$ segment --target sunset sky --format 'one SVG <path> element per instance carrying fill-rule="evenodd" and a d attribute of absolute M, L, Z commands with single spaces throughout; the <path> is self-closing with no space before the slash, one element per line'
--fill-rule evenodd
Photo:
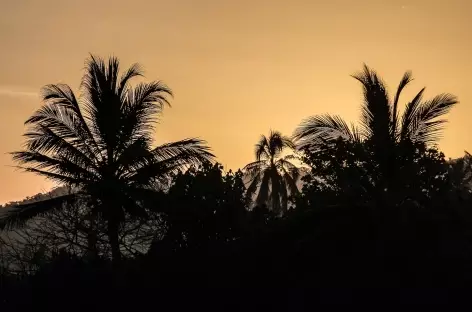
<path fill-rule="evenodd" d="M 41 104 L 37 93 L 44 84 L 64 82 L 76 89 L 79 85 L 85 60 L 90 52 L 105 57 L 112 54 L 121 59 L 123 67 L 138 61 L 146 69 L 146 80 L 163 80 L 175 93 L 171 108 L 166 110 L 156 133 L 157 143 L 197 136 L 206 139 L 221 163 L 227 168 L 236 169 L 253 160 L 253 146 L 260 135 L 274 128 L 289 136 L 302 118 L 321 113 L 338 114 L 350 121 L 356 121 L 362 96 L 360 85 L 349 75 L 361 69 L 363 62 L 376 69 L 385 79 L 391 91 L 396 87 L 404 71 L 412 69 L 415 80 L 403 95 L 402 104 L 422 87 L 426 86 L 426 98 L 445 91 L 457 95 L 461 103 L 448 115 L 449 123 L 439 146 L 449 158 L 462 156 L 464 150 L 472 150 L 472 78 L 472 0 L 331 0 L 327 1 L 307 0 L 136 0 L 130 1 L 0 0 L 0 70 L 0 203 L 23 198 L 51 188 L 52 184 L 38 177 L 15 170 L 9 152 L 19 149 L 22 143 L 23 123 Z"/>

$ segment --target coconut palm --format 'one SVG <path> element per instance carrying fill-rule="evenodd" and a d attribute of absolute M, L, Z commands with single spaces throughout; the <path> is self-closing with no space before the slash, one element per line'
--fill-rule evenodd
<path fill-rule="evenodd" d="M 249 185 L 247 189 L 247 199 L 251 201 L 256 191 L 258 191 L 255 203 L 258 206 L 266 206 L 270 209 L 279 214 L 284 213 L 287 209 L 289 195 L 297 194 L 299 191 L 296 184 L 300 175 L 300 169 L 291 162 L 293 160 L 297 158 L 293 155 L 289 155 L 282 157 L 281 153 L 285 150 L 293 150 L 295 146 L 291 139 L 276 131 L 271 131 L 268 137 L 262 135 L 259 141 L 255 146 L 255 155 L 256 161 L 246 165 L 243 169 L 246 178 L 249 178 Z"/>
<path fill-rule="evenodd" d="M 449 112 L 452 107 L 458 102 L 455 96 L 445 93 L 436 96 L 430 100 L 423 101 L 423 95 L 425 88 L 421 89 L 416 95 L 406 106 L 400 119 L 398 109 L 400 94 L 408 84 L 413 80 L 411 72 L 406 72 L 401 80 L 392 101 L 384 83 L 375 71 L 364 65 L 363 71 L 351 76 L 363 84 L 364 101 L 361 107 L 360 129 L 353 125 L 349 126 L 339 115 L 329 115 L 313 116 L 303 121 L 295 131 L 293 136 L 298 148 L 314 150 L 327 147 L 339 138 L 352 141 L 370 141 L 375 145 L 384 148 L 389 145 L 404 141 L 409 141 L 428 144 L 433 143 L 439 138 L 446 120 L 440 118 Z"/>
<path fill-rule="evenodd" d="M 2 226 L 9 227 L 21 225 L 29 219 L 52 209 L 59 209 L 66 202 L 86 197 L 94 213 L 104 218 L 107 222 L 107 233 L 112 252 L 112 258 L 116 264 L 121 256 L 118 236 L 119 228 L 127 214 L 139 217 L 148 217 L 141 199 L 150 197 L 154 191 L 152 187 L 157 182 L 166 180 L 170 174 L 186 166 L 212 160 L 213 156 L 203 140 L 192 138 L 165 144 L 152 148 L 154 126 L 165 105 L 169 105 L 167 97 L 172 95 L 171 90 L 161 82 L 139 83 L 133 88 L 130 84 L 132 78 L 142 76 L 140 65 L 134 64 L 120 76 L 118 58 L 110 57 L 107 63 L 101 58 L 91 55 L 86 64 L 86 70 L 81 83 L 81 97 L 77 99 L 69 86 L 63 84 L 47 85 L 42 90 L 44 105 L 25 122 L 31 129 L 25 134 L 26 140 L 24 150 L 12 153 L 14 159 L 25 171 L 35 173 L 55 181 L 76 188 L 76 192 L 66 196 L 60 196 L 47 201 L 19 206 L 9 211 L 2 220 Z"/>
<path fill-rule="evenodd" d="M 355 143 L 364 143 L 370 159 L 368 160 L 376 169 L 372 176 L 373 182 L 379 190 L 390 189 L 399 174 L 397 169 L 401 167 L 400 162 L 413 161 L 413 155 L 416 147 L 427 146 L 436 142 L 439 138 L 446 120 L 442 117 L 450 111 L 458 102 L 455 96 L 446 93 L 438 95 L 429 100 L 423 101 L 424 87 L 416 95 L 406 106 L 401 117 L 398 110 L 400 95 L 406 86 L 413 80 L 410 72 L 406 72 L 401 80 L 394 96 L 391 100 L 384 83 L 375 71 L 364 65 L 363 71 L 351 76 L 363 84 L 364 101 L 361 106 L 360 128 L 349 124 L 338 115 L 330 115 L 312 116 L 302 122 L 294 132 L 293 138 L 296 143 L 298 149 L 316 153 L 322 151 L 329 151 L 331 147 L 335 147 L 339 139 Z"/>

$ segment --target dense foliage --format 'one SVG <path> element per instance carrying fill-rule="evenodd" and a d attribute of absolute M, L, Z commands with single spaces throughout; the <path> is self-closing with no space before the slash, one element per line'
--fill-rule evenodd
<path fill-rule="evenodd" d="M 326 115 L 311 117 L 303 122 L 291 138 L 274 131 L 257 142 L 255 151 L 256 161 L 235 172 L 225 172 L 200 139 L 190 139 L 151 148 L 152 115 L 161 111 L 170 90 L 160 83 L 142 84 L 133 89 L 126 81 L 140 73 L 135 65 L 118 82 L 118 62 L 112 58 L 107 66 L 103 60 L 91 57 L 84 80 L 85 102 L 77 101 L 69 88 L 62 85 L 46 86 L 45 105 L 28 121 L 35 129 L 27 134 L 26 150 L 13 155 L 27 169 L 63 182 L 74 189 L 46 197 L 39 196 L 3 209 L 1 224 L 5 229 L 0 240 L 1 284 L 0 297 L 6 308 L 91 309 L 136 309 L 147 306 L 196 309 L 202 303 L 206 309 L 221 301 L 234 309 L 269 308 L 299 309 L 318 302 L 367 300 L 450 301 L 461 292 L 447 292 L 448 287 L 466 287 L 472 280 L 472 162 L 470 154 L 455 160 L 447 160 L 435 143 L 445 119 L 441 119 L 457 102 L 454 96 L 444 94 L 422 102 L 422 89 L 408 105 L 402 117 L 397 113 L 400 93 L 411 80 L 411 73 L 405 74 L 392 101 L 378 75 L 366 66 L 363 72 L 354 76 L 362 84 L 365 100 L 362 106 L 361 129 L 350 127 L 339 117 Z M 381 292 L 382 287 L 423 287 L 424 291 L 410 294 L 391 290 Z M 433 293 L 427 287 L 444 287 Z"/>

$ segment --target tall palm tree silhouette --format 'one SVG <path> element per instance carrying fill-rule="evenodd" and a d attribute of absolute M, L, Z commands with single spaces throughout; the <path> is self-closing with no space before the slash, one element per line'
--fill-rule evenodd
<path fill-rule="evenodd" d="M 375 71 L 364 65 L 363 71 L 351 76 L 363 84 L 364 101 L 361 106 L 360 127 L 349 125 L 340 116 L 328 114 L 310 117 L 302 121 L 294 132 L 293 137 L 298 149 L 313 152 L 328 149 L 333 146 L 338 139 L 354 142 L 363 142 L 371 146 L 374 159 L 383 175 L 384 180 L 389 180 L 394 172 L 397 147 L 415 144 L 428 145 L 438 140 L 446 120 L 441 118 L 451 110 L 458 102 L 455 96 L 445 93 L 435 96 L 431 100 L 423 101 L 423 95 L 425 88 L 421 89 L 416 95 L 406 106 L 403 115 L 399 115 L 398 108 L 400 96 L 405 87 L 413 80 L 410 72 L 406 72 L 401 80 L 392 101 L 384 83 Z"/>
<path fill-rule="evenodd" d="M 257 206 L 261 206 L 265 205 L 276 213 L 281 214 L 287 210 L 289 195 L 297 194 L 299 191 L 296 184 L 300 174 L 300 168 L 296 167 L 291 161 L 297 158 L 293 155 L 281 156 L 282 152 L 286 149 L 293 150 L 295 146 L 291 139 L 276 131 L 271 131 L 268 137 L 262 135 L 259 141 L 255 146 L 255 155 L 256 161 L 246 165 L 243 169 L 245 175 L 250 181 L 247 191 L 247 199 L 251 201 L 257 190 L 258 192 L 255 202 Z"/>
<path fill-rule="evenodd" d="M 108 64 L 101 58 L 91 55 L 86 64 L 86 70 L 81 83 L 81 97 L 77 99 L 69 86 L 62 84 L 48 85 L 43 88 L 43 99 L 45 104 L 24 123 L 31 128 L 25 135 L 26 141 L 24 150 L 12 153 L 14 158 L 26 172 L 32 172 L 53 180 L 77 188 L 77 192 L 42 202 L 19 206 L 10 211 L 3 219 L 1 224 L 5 227 L 19 226 L 30 218 L 46 212 L 51 209 L 62 207 L 63 203 L 85 197 L 89 199 L 93 210 L 107 221 L 107 232 L 112 252 L 112 258 L 116 264 L 121 256 L 118 235 L 120 225 L 126 213 L 140 217 L 146 217 L 146 211 L 140 200 L 152 194 L 155 183 L 167 179 L 171 173 L 186 166 L 212 160 L 213 156 L 203 140 L 192 138 L 162 145 L 152 148 L 154 126 L 165 105 L 169 105 L 167 97 L 172 95 L 171 90 L 161 82 L 139 83 L 134 88 L 129 84 L 133 77 L 142 76 L 142 70 L 138 64 L 134 64 L 120 76 L 118 59 L 114 57 L 109 58 Z"/>
<path fill-rule="evenodd" d="M 306 148 L 311 149 L 324 148 L 327 144 L 332 143 L 339 138 L 355 141 L 364 141 L 369 140 L 383 147 L 390 142 L 395 143 L 407 140 L 424 143 L 433 143 L 438 139 L 446 119 L 437 119 L 448 113 L 453 106 L 458 103 L 456 97 L 450 94 L 444 93 L 436 96 L 432 99 L 427 101 L 422 100 L 425 88 L 421 89 L 407 105 L 401 117 L 398 112 L 398 104 L 401 93 L 408 84 L 413 80 L 411 72 L 406 72 L 400 82 L 392 102 L 384 83 L 375 71 L 364 65 L 363 71 L 351 76 L 361 83 L 363 87 L 364 99 L 361 109 L 360 129 L 353 125 L 349 126 L 340 116 L 328 114 L 310 117 L 304 120 L 296 129 L 293 136 L 296 141 L 297 147 L 301 149 Z"/>

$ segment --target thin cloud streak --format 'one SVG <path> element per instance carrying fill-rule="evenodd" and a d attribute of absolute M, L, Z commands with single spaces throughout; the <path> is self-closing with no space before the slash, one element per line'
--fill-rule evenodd
<path fill-rule="evenodd" d="M 5 95 L 3 96 L 18 97 L 26 97 L 37 98 L 40 94 L 36 92 L 26 91 L 23 90 L 27 88 L 4 86 L 0 86 L 0 96 Z"/>

